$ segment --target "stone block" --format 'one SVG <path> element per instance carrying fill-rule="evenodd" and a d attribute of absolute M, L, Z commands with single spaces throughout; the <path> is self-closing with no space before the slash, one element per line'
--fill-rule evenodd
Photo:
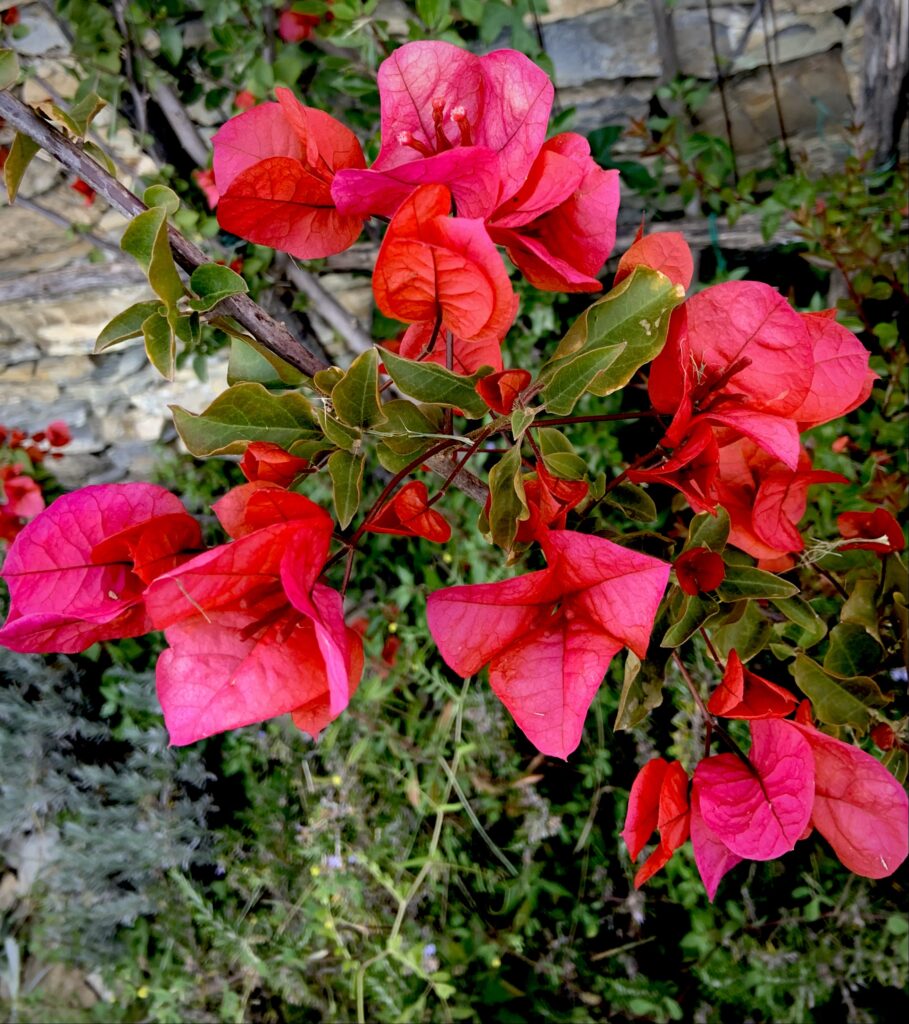
<path fill-rule="evenodd" d="M 776 69 L 778 92 L 788 135 L 828 139 L 834 145 L 841 140 L 843 126 L 851 121 L 853 114 L 842 64 L 835 53 L 824 53 L 788 63 Z M 766 153 L 767 147 L 780 137 L 780 128 L 769 71 L 764 67 L 726 83 L 734 148 L 739 154 Z M 698 113 L 703 130 L 725 138 L 725 128 L 719 92 L 715 90 Z"/>
<path fill-rule="evenodd" d="M 624 0 L 624 2 L 574 18 L 544 25 L 542 29 L 545 47 L 554 67 L 556 85 L 561 88 L 582 86 L 594 81 L 607 81 L 631 78 L 657 78 L 662 70 L 649 0 Z"/>
<path fill-rule="evenodd" d="M 575 107 L 575 115 L 572 125 L 572 129 L 585 134 L 609 124 L 627 124 L 634 119 L 646 118 L 650 112 L 650 102 L 659 82 L 656 78 L 644 79 L 595 81 L 579 87 L 560 89 L 559 96 L 562 105 Z"/>
<path fill-rule="evenodd" d="M 770 38 L 765 38 L 763 18 L 753 16 L 753 8 L 743 7 L 713 7 L 713 22 L 721 68 L 727 75 L 750 70 L 767 65 L 767 42 L 775 65 L 825 52 L 843 43 L 846 27 L 841 19 L 829 13 L 810 14 L 774 7 L 775 17 L 766 19 Z M 683 74 L 705 79 L 715 78 L 716 70 L 710 40 L 709 14 L 705 8 L 674 11 L 673 23 L 680 66 Z"/>
<path fill-rule="evenodd" d="M 111 318 L 131 304 L 149 296 L 146 286 L 131 286 L 102 293 L 85 293 L 50 302 L 30 301 L 0 305 L 0 318 L 14 335 L 37 344 L 46 356 L 59 356 L 91 352 L 98 333 Z"/>

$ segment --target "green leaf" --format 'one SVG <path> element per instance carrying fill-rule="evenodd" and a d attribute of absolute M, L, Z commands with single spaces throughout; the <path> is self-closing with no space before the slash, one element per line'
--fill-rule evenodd
<path fill-rule="evenodd" d="M 331 391 L 331 400 L 338 418 L 350 426 L 359 427 L 369 427 L 384 422 L 386 418 L 383 412 L 378 387 L 378 355 L 375 348 L 371 348 L 357 357 L 342 378 Z"/>
<path fill-rule="evenodd" d="M 142 332 L 145 342 L 146 352 L 149 360 L 162 376 L 169 380 L 173 380 L 175 368 L 176 352 L 176 339 L 174 331 L 167 317 L 155 312 L 142 323 Z"/>
<path fill-rule="evenodd" d="M 441 424 L 430 417 L 431 412 L 441 417 L 437 407 L 421 407 L 407 400 L 397 399 L 384 404 L 383 409 L 386 419 L 377 429 L 389 449 L 397 454 L 412 457 L 418 452 L 431 446 L 437 439 Z"/>
<path fill-rule="evenodd" d="M 17 131 L 12 144 L 3 169 L 4 178 L 10 203 L 14 202 L 25 171 L 40 147 L 29 137 Z"/>
<path fill-rule="evenodd" d="M 313 378 L 313 382 L 315 386 L 320 392 L 326 396 L 330 396 L 334 387 L 344 377 L 344 371 L 338 367 L 332 366 L 323 370 L 317 371 Z"/>
<path fill-rule="evenodd" d="M 698 514 L 692 519 L 689 530 L 689 538 L 683 549 L 688 550 L 692 548 L 704 547 L 713 552 L 720 553 L 725 548 L 730 530 L 730 517 L 724 508 L 718 506 L 716 515 L 706 512 Z"/>
<path fill-rule="evenodd" d="M 98 145 L 90 140 L 86 140 L 82 145 L 83 151 L 106 169 L 114 177 L 118 174 L 117 166 L 109 155 Z"/>
<path fill-rule="evenodd" d="M 416 0 L 416 6 L 417 14 L 427 27 L 431 29 L 440 27 L 443 23 L 448 21 L 450 8 L 450 0 Z"/>
<path fill-rule="evenodd" d="M 0 50 L 0 89 L 7 89 L 14 85 L 18 81 L 20 70 L 17 56 L 13 51 L 5 48 Z"/>
<path fill-rule="evenodd" d="M 173 216 L 180 208 L 180 200 L 175 191 L 166 185 L 155 184 L 146 189 L 143 196 L 144 203 L 151 208 L 162 208 L 167 216 Z"/>
<path fill-rule="evenodd" d="M 79 100 L 70 106 L 69 117 L 75 126 L 75 132 L 80 138 L 84 138 L 94 118 L 107 106 L 107 102 L 95 92 L 90 91 Z"/>
<path fill-rule="evenodd" d="M 587 473 L 587 463 L 576 452 L 570 441 L 557 428 L 547 427 L 540 427 L 537 431 L 538 440 L 545 467 L 551 473 L 561 479 L 570 480 L 583 479 Z"/>
<path fill-rule="evenodd" d="M 880 642 L 877 597 L 878 581 L 872 578 L 862 577 L 855 581 L 851 594 L 841 609 L 840 618 L 841 622 L 862 626 L 876 641 Z"/>
<path fill-rule="evenodd" d="M 624 348 L 608 369 L 598 374 L 588 390 L 602 397 L 624 387 L 639 368 L 656 357 L 664 347 L 671 311 L 684 300 L 684 290 L 662 274 L 648 268 L 637 267 L 632 273 L 608 293 L 590 306 L 572 326 L 559 344 L 547 367 L 557 366 L 561 360 L 578 353 L 625 344 Z"/>
<path fill-rule="evenodd" d="M 362 445 L 362 437 L 359 429 L 350 427 L 333 418 L 323 409 L 317 409 L 315 415 L 325 437 L 334 445 L 351 453 L 358 453 Z"/>
<path fill-rule="evenodd" d="M 569 415 L 579 398 L 588 390 L 597 391 L 597 381 L 601 382 L 601 376 L 616 360 L 626 347 L 624 342 L 607 347 L 585 350 L 552 363 L 540 378 L 546 382 L 542 392 L 542 398 L 548 411 L 555 415 Z"/>
<path fill-rule="evenodd" d="M 901 785 L 905 785 L 907 777 L 909 774 L 909 752 L 896 748 L 885 753 L 881 760 L 882 763 Z M 900 918 L 896 918 L 905 929 L 907 923 Z M 888 919 L 888 926 L 890 922 Z"/>
<path fill-rule="evenodd" d="M 173 68 L 178 68 L 183 52 L 183 36 L 182 29 L 176 24 L 165 24 L 159 30 L 159 35 L 161 51 Z"/>
<path fill-rule="evenodd" d="M 660 646 L 666 648 L 674 648 L 679 646 L 687 640 L 715 615 L 721 610 L 719 604 L 711 598 L 694 595 L 686 595 L 681 615 L 677 621 L 670 626 L 660 642 Z"/>
<path fill-rule="evenodd" d="M 527 429 L 533 422 L 537 414 L 541 410 L 537 409 L 517 408 L 513 410 L 510 418 L 512 435 L 516 443 L 521 441 Z"/>
<path fill-rule="evenodd" d="M 176 268 L 167 235 L 166 206 L 156 206 L 134 217 L 121 238 L 121 248 L 136 259 L 145 271 L 153 289 L 166 305 L 169 312 L 175 311 L 177 302 L 184 296 L 184 288 Z"/>
<path fill-rule="evenodd" d="M 84 139 L 90 125 L 95 116 L 106 106 L 106 101 L 93 92 L 89 92 L 67 110 L 64 109 L 51 100 L 42 101 L 37 105 L 37 109 L 78 139 Z"/>
<path fill-rule="evenodd" d="M 360 503 L 365 462 L 364 455 L 353 455 L 346 451 L 336 451 L 329 457 L 327 465 L 332 484 L 333 501 L 340 526 L 346 528 L 356 513 Z"/>
<path fill-rule="evenodd" d="M 157 313 L 162 307 L 159 301 L 153 300 L 134 304 L 116 316 L 103 328 L 96 341 L 93 354 L 98 354 L 120 342 L 143 334 L 143 325 L 152 315 Z"/>
<path fill-rule="evenodd" d="M 851 726 L 864 731 L 868 728 L 874 716 L 874 711 L 886 706 L 893 698 L 882 693 L 872 679 L 862 676 L 846 679 L 834 679 L 806 655 L 799 653 L 790 669 L 798 687 L 811 701 L 814 714 L 821 721 L 829 725 Z"/>
<path fill-rule="evenodd" d="M 880 644 L 860 625 L 851 623 L 841 623 L 833 628 L 830 633 L 830 643 L 823 662 L 824 670 L 837 677 L 850 678 L 876 669 L 882 660 L 883 650 Z"/>
<path fill-rule="evenodd" d="M 488 513 L 489 533 L 493 542 L 507 552 L 512 550 L 519 522 L 529 518 L 529 509 L 527 504 L 522 474 L 522 464 L 520 446 L 514 446 L 490 471 L 488 477 L 490 497 L 490 504 Z"/>
<path fill-rule="evenodd" d="M 623 481 L 605 496 L 604 501 L 609 504 L 620 509 L 629 519 L 639 522 L 654 522 L 658 517 L 657 508 L 652 498 L 642 487 L 628 482 Z"/>
<path fill-rule="evenodd" d="M 623 683 L 613 727 L 614 731 L 626 731 L 637 727 L 647 716 L 650 711 L 662 704 L 662 693 L 665 669 L 665 663 L 657 665 L 650 655 L 644 663 L 629 649 L 626 656 Z"/>
<path fill-rule="evenodd" d="M 724 658 L 728 656 L 731 650 L 735 649 L 744 664 L 764 649 L 772 635 L 772 626 L 755 601 L 738 602 L 733 608 L 733 612 L 717 622 L 711 632 L 713 642 Z M 741 614 L 737 613 L 744 605 L 744 610 Z"/>
<path fill-rule="evenodd" d="M 748 566 L 732 565 L 727 564 L 725 578 L 716 591 L 722 601 L 731 602 L 749 599 L 774 599 L 791 597 L 798 593 L 798 587 L 769 572 Z"/>
<path fill-rule="evenodd" d="M 197 457 L 242 453 L 250 441 L 271 441 L 288 450 L 295 441 L 319 439 L 320 435 L 314 424 L 313 412 L 308 401 L 295 391 L 275 396 L 259 383 L 241 383 L 230 387 L 220 395 L 201 413 L 195 414 L 177 406 L 172 406 L 176 427 L 188 450 Z"/>
<path fill-rule="evenodd" d="M 382 360 L 388 373 L 402 392 L 418 401 L 460 409 L 467 418 L 482 418 L 488 411 L 486 404 L 474 389 L 477 381 L 488 374 L 482 370 L 470 376 L 459 376 L 434 363 L 420 363 L 402 358 L 384 349 L 380 349 Z"/>
<path fill-rule="evenodd" d="M 383 469 L 393 474 L 403 471 L 412 461 L 413 455 L 409 454 L 402 454 L 395 451 L 384 442 L 380 442 L 376 447 L 376 453 L 379 463 Z"/>
<path fill-rule="evenodd" d="M 248 287 L 244 279 L 228 267 L 213 263 L 196 268 L 190 278 L 190 289 L 198 297 L 190 300 L 189 304 L 193 309 L 201 312 L 210 310 L 222 300 L 231 296 L 248 292 Z"/>
<path fill-rule="evenodd" d="M 773 605 L 786 616 L 789 621 L 787 628 L 782 631 L 782 635 L 795 641 L 798 646 L 805 648 L 811 647 L 818 643 L 827 633 L 826 625 L 809 604 L 799 597 L 772 600 Z M 794 632 L 788 627 L 794 627 Z"/>
<path fill-rule="evenodd" d="M 277 389 L 299 386 L 307 382 L 308 378 L 300 371 L 253 339 L 232 336 L 227 373 L 228 384 L 232 385 L 241 382 L 257 382 L 267 387 Z"/>

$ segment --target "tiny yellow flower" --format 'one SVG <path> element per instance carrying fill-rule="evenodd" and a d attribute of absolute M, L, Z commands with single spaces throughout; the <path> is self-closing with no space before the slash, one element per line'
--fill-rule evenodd
<path fill-rule="evenodd" d="M 318 877 L 321 873 L 321 868 L 317 865 L 312 865 L 309 870 L 312 877 L 314 878 Z"/>
<path fill-rule="evenodd" d="M 334 774 L 331 778 L 331 783 L 336 786 L 340 786 L 343 780 L 340 774 Z"/>
<path fill-rule="evenodd" d="M 498 969 L 501 965 L 501 961 L 499 957 L 495 956 L 490 960 L 490 966 L 494 969 Z"/>
<path fill-rule="evenodd" d="M 139 999 L 145 999 L 149 997 L 150 991 L 147 985 L 141 985 L 137 990 L 136 994 Z"/>
<path fill-rule="evenodd" d="M 395 622 L 390 622 L 388 625 L 388 632 L 392 634 L 396 633 L 399 625 Z"/>
<path fill-rule="evenodd" d="M 451 554 L 445 551 L 442 556 L 443 562 L 447 565 L 451 565 L 453 561 L 453 558 Z"/>

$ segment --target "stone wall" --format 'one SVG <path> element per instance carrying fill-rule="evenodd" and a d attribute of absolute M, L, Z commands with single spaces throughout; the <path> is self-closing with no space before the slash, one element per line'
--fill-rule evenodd
<path fill-rule="evenodd" d="M 796 153 L 805 153 L 820 170 L 834 165 L 847 147 L 845 129 L 852 123 L 859 98 L 862 58 L 861 0 L 756 0 L 752 2 L 712 0 L 710 13 L 706 0 L 582 0 L 548 0 L 549 13 L 541 16 L 544 43 L 553 63 L 561 103 L 577 108 L 576 127 L 581 131 L 649 116 L 657 87 L 677 73 L 711 83 L 718 78 L 709 29 L 712 20 L 720 71 L 724 79 L 732 127 L 732 142 L 739 157 L 760 156 L 781 135 L 768 62 L 770 53 L 786 132 Z M 715 89 L 698 115 L 705 132 L 726 136 L 719 91 Z M 665 37 L 661 47 L 656 23 L 660 21 Z"/>
<path fill-rule="evenodd" d="M 154 442 L 169 435 L 168 402 L 199 410 L 225 385 L 224 360 L 212 361 L 208 382 L 200 382 L 190 368 L 180 370 L 174 383 L 163 382 L 145 362 L 141 343 L 133 342 L 97 358 L 90 355 L 96 334 L 106 321 L 131 303 L 150 296 L 135 267 L 116 250 L 124 221 L 98 205 L 86 208 L 59 168 L 39 153 L 21 192 L 26 204 L 0 208 L 0 422 L 33 430 L 58 417 L 72 425 L 75 440 L 68 457 L 55 466 L 68 485 L 146 473 Z M 734 145 L 742 160 L 761 157 L 780 132 L 767 63 L 768 50 L 772 55 L 783 116 L 793 149 L 806 154 L 815 168 L 829 167 L 841 154 L 857 98 L 862 57 L 862 0 L 772 0 L 755 3 L 712 0 L 714 31 L 729 100 Z M 716 77 L 706 0 L 549 0 L 549 12 L 540 16 L 543 40 L 554 67 L 560 105 L 577 107 L 575 127 L 582 131 L 648 116 L 658 85 L 677 71 L 709 82 Z M 16 45 L 39 58 L 39 76 L 66 94 L 65 41 L 39 4 L 22 5 L 23 21 L 33 31 Z M 115 154 L 126 174 L 142 173 L 142 157 L 125 131 L 116 135 Z M 701 112 L 704 129 L 722 136 L 725 129 L 716 89 Z M 349 288 L 354 279 L 338 276 L 340 300 L 353 299 L 361 313 L 366 290 Z M 398 0 L 383 0 L 392 16 L 406 14 Z M 31 81 L 29 100 L 40 98 L 41 85 Z"/>

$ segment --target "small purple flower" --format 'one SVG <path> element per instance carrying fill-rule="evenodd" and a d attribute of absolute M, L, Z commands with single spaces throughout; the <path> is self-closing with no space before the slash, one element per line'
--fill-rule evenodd
<path fill-rule="evenodd" d="M 336 854 L 332 854 L 327 857 L 326 862 L 327 867 L 336 870 L 341 869 L 344 863 L 342 857 Z"/>

